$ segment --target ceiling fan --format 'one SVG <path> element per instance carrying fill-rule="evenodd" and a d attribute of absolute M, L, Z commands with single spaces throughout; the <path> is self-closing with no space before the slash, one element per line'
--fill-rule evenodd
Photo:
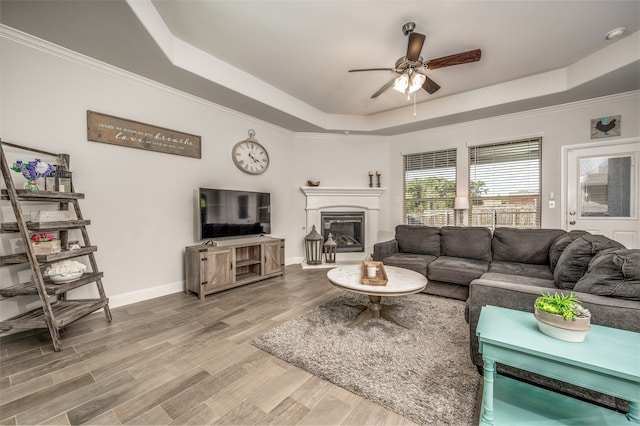
<path fill-rule="evenodd" d="M 426 61 L 424 61 L 420 55 L 426 36 L 422 34 L 414 32 L 415 26 L 415 22 L 409 22 L 403 25 L 402 30 L 404 35 L 409 37 L 408 46 L 406 55 L 397 60 L 394 68 L 379 68 L 357 69 L 348 70 L 351 72 L 378 71 L 392 71 L 400 75 L 387 83 L 371 96 L 372 99 L 377 97 L 391 87 L 400 92 L 408 94 L 413 93 L 421 88 L 430 94 L 434 93 L 441 88 L 437 83 L 424 74 L 426 71 L 450 66 L 480 61 L 481 55 L 481 50 L 477 49 Z"/>

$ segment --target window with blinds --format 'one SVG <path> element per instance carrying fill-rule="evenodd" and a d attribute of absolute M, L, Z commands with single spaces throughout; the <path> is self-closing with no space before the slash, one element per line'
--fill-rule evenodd
<path fill-rule="evenodd" d="M 469 147 L 469 180 L 470 224 L 476 226 L 485 226 L 493 229 L 497 227 L 540 228 L 541 224 L 541 138 L 530 139 Z"/>
<path fill-rule="evenodd" d="M 456 149 L 439 151 L 403 155 L 404 184 L 403 188 L 404 198 L 404 223 L 421 225 L 438 226 L 453 225 L 455 221 L 454 208 L 454 202 L 456 194 Z"/>

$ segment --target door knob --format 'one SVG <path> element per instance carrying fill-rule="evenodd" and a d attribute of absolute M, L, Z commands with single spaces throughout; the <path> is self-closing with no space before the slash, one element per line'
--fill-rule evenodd
<path fill-rule="evenodd" d="M 573 220 L 568 223 L 571 225 L 575 225 L 576 223 L 577 222 Z"/>
<path fill-rule="evenodd" d="M 568 214 L 573 216 L 576 215 L 576 212 L 572 210 L 573 211 L 568 212 L 570 213 Z"/>

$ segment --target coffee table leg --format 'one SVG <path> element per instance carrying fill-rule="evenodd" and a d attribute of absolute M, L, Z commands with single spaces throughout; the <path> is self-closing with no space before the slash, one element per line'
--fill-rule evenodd
<path fill-rule="evenodd" d="M 388 308 L 396 305 L 383 305 L 382 304 L 383 308 L 381 312 L 381 316 L 385 319 L 407 329 L 412 329 L 412 327 L 398 319 L 395 315 L 388 311 Z"/>
<path fill-rule="evenodd" d="M 348 327 L 353 327 L 360 324 L 369 319 L 374 318 L 382 318 L 408 329 L 413 329 L 410 326 L 400 320 L 394 315 L 388 311 L 397 305 L 385 305 L 381 303 L 381 296 L 369 295 L 370 304 L 367 306 L 359 304 L 357 305 L 348 305 L 348 306 L 357 308 L 362 311 L 355 319 L 346 325 Z"/>
<path fill-rule="evenodd" d="M 350 328 L 358 325 L 366 321 L 371 318 L 372 318 L 372 311 L 369 310 L 367 306 L 361 305 L 347 305 L 349 306 L 357 308 L 361 310 L 361 313 L 353 320 L 346 324 L 346 327 Z"/>

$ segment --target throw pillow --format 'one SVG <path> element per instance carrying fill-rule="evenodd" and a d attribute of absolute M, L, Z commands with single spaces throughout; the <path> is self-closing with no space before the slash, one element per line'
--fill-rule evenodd
<path fill-rule="evenodd" d="M 562 253 L 556 265 L 554 273 L 554 280 L 558 288 L 572 290 L 579 279 L 583 277 L 587 270 L 589 263 L 594 256 L 603 250 L 611 248 L 625 248 L 623 245 L 602 235 L 592 235 L 588 234 L 576 239 L 567 246 Z"/>
<path fill-rule="evenodd" d="M 410 253 L 437 256 L 440 256 L 440 228 L 418 225 L 398 225 L 396 228 L 396 239 L 398 243 L 400 253 Z"/>
<path fill-rule="evenodd" d="M 562 253 L 567 246 L 572 242 L 578 238 L 584 235 L 590 235 L 590 233 L 586 231 L 578 230 L 573 230 L 568 233 L 562 235 L 556 238 L 549 249 L 549 253 L 550 265 L 551 271 L 554 271 L 557 263 Z"/>
<path fill-rule="evenodd" d="M 640 249 L 608 249 L 603 251 L 593 258 L 588 267 L 587 272 L 576 284 L 573 291 L 640 301 Z"/>
<path fill-rule="evenodd" d="M 549 265 L 549 250 L 551 245 L 557 237 L 566 234 L 566 231 L 557 229 L 523 229 L 499 227 L 494 230 L 492 242 L 493 254 L 492 260 L 515 262 L 528 264 L 545 265 Z"/>
<path fill-rule="evenodd" d="M 455 257 L 479 260 L 491 262 L 491 243 L 492 235 L 490 229 L 483 227 L 465 227 L 445 226 L 440 229 L 442 250 L 441 251 L 443 256 Z"/>

